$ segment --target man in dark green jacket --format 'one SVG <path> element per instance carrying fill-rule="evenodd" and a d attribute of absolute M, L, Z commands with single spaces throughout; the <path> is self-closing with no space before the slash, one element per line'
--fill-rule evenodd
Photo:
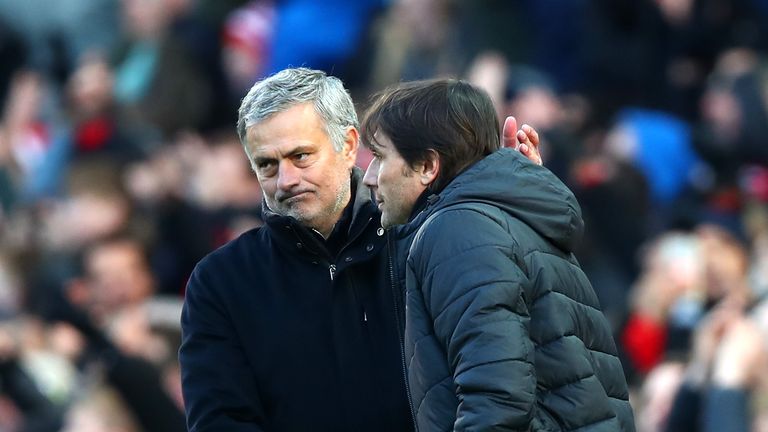
<path fill-rule="evenodd" d="M 363 181 L 374 191 L 384 227 L 395 226 L 389 230 L 398 280 L 406 284 L 406 323 L 405 358 L 408 370 L 408 393 L 419 431 L 448 431 L 531 430 L 634 431 L 634 422 L 625 379 L 608 323 L 599 308 L 598 299 L 572 253 L 584 229 L 579 206 L 573 194 L 553 174 L 509 149 L 499 150 L 499 128 L 491 101 L 485 93 L 462 81 L 442 80 L 403 84 L 383 92 L 372 105 L 363 124 L 364 140 L 375 156 Z"/>

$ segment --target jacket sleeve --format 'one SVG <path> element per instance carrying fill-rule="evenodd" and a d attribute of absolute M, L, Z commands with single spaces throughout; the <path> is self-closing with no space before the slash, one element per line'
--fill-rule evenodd
<path fill-rule="evenodd" d="M 182 387 L 189 432 L 229 431 L 236 432 L 253 432 L 265 430 L 263 409 L 258 396 L 255 380 L 233 326 L 220 292 L 223 286 L 216 286 L 207 280 L 199 264 L 193 273 L 188 284 L 181 318 L 182 340 L 179 355 L 182 378 Z"/>
<path fill-rule="evenodd" d="M 504 221 L 471 209 L 445 211 L 430 221 L 416 237 L 409 254 L 408 267 L 409 279 L 420 291 L 438 341 L 445 350 L 459 401 L 454 429 L 458 431 L 471 430 L 529 430 L 535 406 L 536 378 L 533 363 L 534 347 L 529 335 L 529 281 L 516 260 L 513 239 L 503 226 Z"/>
<path fill-rule="evenodd" d="M 700 416 L 701 406 L 701 389 L 695 387 L 687 383 L 683 383 L 678 389 L 675 396 L 664 426 L 664 432 L 695 432 L 700 429 L 698 420 Z"/>
<path fill-rule="evenodd" d="M 106 375 L 109 382 L 118 392 L 143 428 L 148 431 L 182 432 L 186 430 L 183 413 L 173 402 L 161 385 L 162 379 L 159 372 L 155 366 L 143 358 L 128 356 L 116 351 L 111 354 L 111 359 L 106 366 Z"/>
<path fill-rule="evenodd" d="M 0 360 L 0 389 L 3 395 L 11 399 L 22 414 L 23 420 L 17 430 L 21 432 L 52 432 L 61 430 L 64 424 L 64 410 L 57 407 L 39 391 L 37 386 L 32 379 L 19 365 L 15 358 Z"/>

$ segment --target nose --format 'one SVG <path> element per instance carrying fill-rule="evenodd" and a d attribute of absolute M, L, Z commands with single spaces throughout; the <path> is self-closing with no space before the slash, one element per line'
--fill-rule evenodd
<path fill-rule="evenodd" d="M 278 168 L 278 176 L 277 185 L 278 189 L 286 191 L 291 190 L 301 182 L 301 169 L 295 166 L 289 161 L 281 161 Z"/>
<path fill-rule="evenodd" d="M 377 158 L 374 158 L 370 163 L 368 167 L 364 176 L 363 181 L 365 185 L 372 189 L 376 188 L 378 184 L 378 180 L 379 162 Z"/>

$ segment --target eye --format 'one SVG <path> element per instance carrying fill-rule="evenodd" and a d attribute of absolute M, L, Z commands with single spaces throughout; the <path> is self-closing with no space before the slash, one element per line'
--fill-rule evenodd
<path fill-rule="evenodd" d="M 306 167 L 310 165 L 314 159 L 311 152 L 302 152 L 298 153 L 291 154 L 291 159 L 296 166 L 300 168 Z"/>
<path fill-rule="evenodd" d="M 272 160 L 257 160 L 256 165 L 257 171 L 262 174 L 267 175 L 275 169 L 276 165 L 276 161 Z"/>
<path fill-rule="evenodd" d="M 293 155 L 292 154 L 292 159 L 295 164 L 299 167 L 303 167 L 309 164 L 311 160 L 311 154 L 307 152 L 303 152 L 301 153 L 297 153 Z"/>

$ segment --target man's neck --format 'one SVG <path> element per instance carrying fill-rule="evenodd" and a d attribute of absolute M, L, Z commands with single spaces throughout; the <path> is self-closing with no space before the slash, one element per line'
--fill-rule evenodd
<path fill-rule="evenodd" d="M 329 226 L 325 227 L 310 227 L 313 231 L 320 235 L 323 239 L 327 239 L 331 236 L 339 222 L 344 216 L 347 209 L 352 203 L 351 197 L 346 200 L 346 204 L 338 210 L 336 214 L 333 219 L 334 223 Z"/>
<path fill-rule="evenodd" d="M 349 234 L 354 216 L 354 210 L 355 204 L 350 193 L 350 197 L 336 222 L 332 228 L 328 236 L 323 236 L 327 250 L 333 255 L 337 254 L 349 240 Z"/>

